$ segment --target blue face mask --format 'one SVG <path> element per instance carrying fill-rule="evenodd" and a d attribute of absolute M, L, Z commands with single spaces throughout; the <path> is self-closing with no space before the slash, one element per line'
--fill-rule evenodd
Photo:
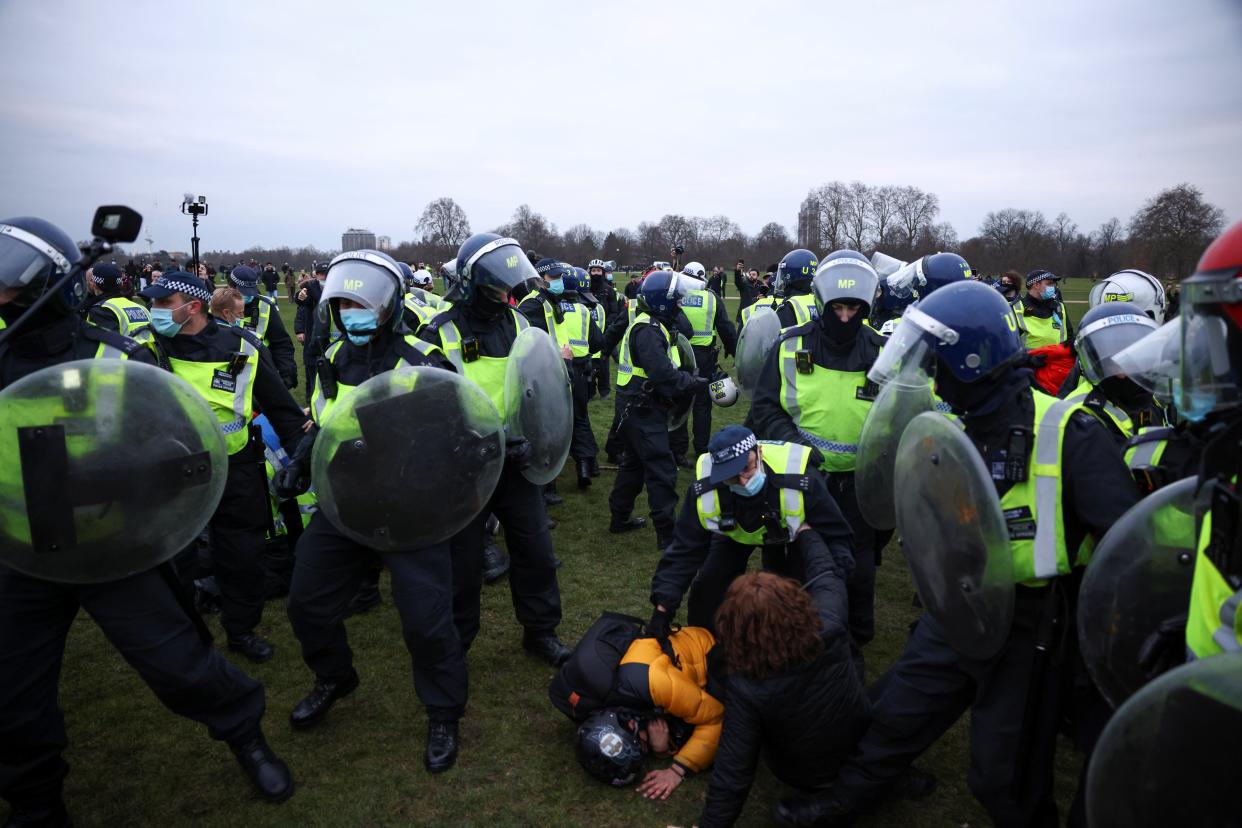
<path fill-rule="evenodd" d="M 173 318 L 174 309 L 164 308 L 152 308 L 150 312 L 151 325 L 160 336 L 171 337 L 178 335 L 185 322 L 176 322 Z"/>
<path fill-rule="evenodd" d="M 610 273 L 605 275 L 605 279 L 609 282 L 613 282 L 613 275 Z"/>
<path fill-rule="evenodd" d="M 548 283 L 547 289 L 549 293 L 556 295 L 560 295 L 564 293 L 564 284 L 562 279 L 558 279 Z"/>
<path fill-rule="evenodd" d="M 257 293 L 254 295 L 244 295 L 243 297 L 245 305 L 249 305 L 253 303 L 258 297 Z"/>
<path fill-rule="evenodd" d="M 1047 285 L 1041 293 L 1041 298 L 1045 300 L 1053 300 L 1056 296 L 1056 288 L 1052 285 Z"/>
<path fill-rule="evenodd" d="M 378 327 L 378 315 L 376 311 L 363 308 L 349 308 L 340 311 L 341 322 L 350 341 L 356 345 L 366 345 L 371 339 Z"/>
<path fill-rule="evenodd" d="M 744 485 L 733 484 L 729 484 L 729 489 L 735 494 L 745 497 L 752 497 L 758 495 L 762 490 L 766 481 L 766 473 L 761 469 L 752 475 Z"/>

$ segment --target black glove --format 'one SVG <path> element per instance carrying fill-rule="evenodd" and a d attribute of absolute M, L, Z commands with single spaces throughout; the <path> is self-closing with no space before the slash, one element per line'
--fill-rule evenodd
<path fill-rule="evenodd" d="M 275 473 L 274 485 L 277 496 L 282 500 L 292 499 L 306 492 L 311 487 L 311 477 L 309 465 L 302 461 L 295 459 Z"/>
<path fill-rule="evenodd" d="M 653 611 L 651 618 L 643 629 L 644 635 L 661 638 L 667 638 L 671 633 L 671 618 L 668 612 L 657 607 Z"/>
<path fill-rule="evenodd" d="M 1028 365 L 1033 368 L 1040 368 L 1044 367 L 1047 361 L 1047 354 L 1036 354 L 1032 353 L 1028 354 L 1027 361 Z"/>
<path fill-rule="evenodd" d="M 506 442 L 505 455 L 506 462 L 514 464 L 515 468 L 520 471 L 529 467 L 530 463 L 531 446 L 528 440 L 523 438 Z"/>
<path fill-rule="evenodd" d="M 1154 678 L 1184 662 L 1185 658 L 1185 633 L 1187 622 L 1187 613 L 1163 620 L 1155 630 L 1144 640 L 1137 657 L 1138 666 L 1147 674 L 1148 678 Z"/>
<path fill-rule="evenodd" d="M 286 388 L 291 390 L 298 388 L 298 379 L 296 374 L 281 377 Z"/>

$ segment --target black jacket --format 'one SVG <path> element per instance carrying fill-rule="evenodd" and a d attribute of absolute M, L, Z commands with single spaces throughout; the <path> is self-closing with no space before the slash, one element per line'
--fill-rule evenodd
<path fill-rule="evenodd" d="M 418 337 L 440 348 L 439 328 L 448 322 L 455 322 L 464 341 L 473 338 L 478 340 L 480 356 L 504 358 L 508 356 L 518 332 L 517 325 L 508 307 L 495 314 L 483 313 L 473 305 L 457 303 L 447 310 L 437 315 L 419 330 Z"/>
<path fill-rule="evenodd" d="M 741 309 L 747 307 L 752 304 L 758 299 L 761 292 L 762 283 L 751 283 L 744 272 L 740 270 L 734 270 L 734 283 L 738 290 L 740 303 L 739 306 L 739 314 Z"/>
<path fill-rule="evenodd" d="M 89 323 L 114 332 L 119 332 L 117 315 L 102 304 L 111 299 L 126 298 L 118 291 L 90 296 L 78 311 Z"/>
<path fill-rule="evenodd" d="M 831 782 L 869 722 L 869 707 L 865 691 L 852 663 L 847 623 L 846 573 L 825 547 L 802 547 L 807 573 L 807 589 L 819 615 L 825 650 L 813 663 L 787 673 L 761 679 L 729 672 L 719 679 L 725 710 L 723 728 L 703 811 L 698 823 L 703 828 L 733 825 L 739 817 L 750 790 L 761 753 L 773 774 L 783 783 L 801 789 L 821 788 Z"/>
<path fill-rule="evenodd" d="M 186 334 L 169 337 L 156 335 L 154 343 L 161 354 L 182 360 L 198 362 L 226 362 L 240 347 L 239 338 L 245 338 L 258 348 L 253 403 L 254 407 L 267 417 L 286 452 L 293 454 L 303 435 L 303 427 L 308 418 L 292 397 L 280 376 L 267 348 L 253 332 L 237 327 L 221 325 L 209 317 L 206 326 L 198 334 Z M 239 461 L 249 459 L 248 453 L 247 457 L 234 458 Z"/>
<path fill-rule="evenodd" d="M 38 318 L 24 324 L 22 329 L 0 347 L 0 388 L 4 388 L 22 378 L 43 368 L 74 360 L 93 358 L 101 344 L 106 344 L 125 352 L 130 360 L 152 365 L 157 363 L 151 351 L 133 340 L 112 331 L 90 324 L 75 314 L 58 314 L 46 308 L 37 313 Z"/>
<path fill-rule="evenodd" d="M 647 375 L 647 381 L 658 400 L 672 400 L 691 391 L 702 382 L 691 373 L 681 370 L 674 366 L 668 355 L 669 337 L 676 334 L 670 332 L 670 323 L 656 322 L 664 328 L 663 335 L 651 324 L 637 324 L 630 336 L 629 343 L 630 357 L 634 366 L 642 369 Z M 618 386 L 617 395 L 627 397 L 643 395 L 645 382 L 635 378 L 624 386 Z"/>
<path fill-rule="evenodd" d="M 699 519 L 695 486 L 691 485 L 684 498 L 674 529 L 673 541 L 662 555 L 652 580 L 651 601 L 653 605 L 661 605 L 672 615 L 676 612 L 686 591 L 706 559 L 713 540 L 723 539 L 705 529 Z M 835 561 L 840 561 L 843 568 L 852 570 L 852 533 L 835 500 L 829 492 L 822 476 L 811 471 L 809 475 L 810 489 L 805 493 L 806 521 Z M 727 491 L 720 492 L 720 498 L 729 497 L 733 515 L 742 529 L 753 531 L 763 526 L 762 513 L 774 484 L 769 475 L 764 493 L 753 497 L 737 496 Z"/>
<path fill-rule="evenodd" d="M 245 309 L 246 326 L 252 329 L 257 322 L 260 302 L 270 305 L 270 316 L 263 340 L 269 351 L 275 367 L 288 388 L 297 388 L 298 374 L 294 354 L 293 342 L 283 323 L 276 302 L 264 296 L 257 296 Z"/>
<path fill-rule="evenodd" d="M 810 295 L 811 290 L 792 290 L 787 295 L 785 299 L 775 308 L 782 327 L 787 328 L 800 324 L 796 312 L 789 301 L 792 296 L 799 295 Z"/>

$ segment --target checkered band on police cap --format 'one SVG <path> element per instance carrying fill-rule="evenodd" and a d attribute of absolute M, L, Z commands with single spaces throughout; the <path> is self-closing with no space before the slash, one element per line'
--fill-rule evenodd
<path fill-rule="evenodd" d="M 182 271 L 169 274 L 165 274 L 156 281 L 157 285 L 171 292 L 179 292 L 191 298 L 209 302 L 212 297 L 212 292 L 204 287 L 202 283 Z"/>

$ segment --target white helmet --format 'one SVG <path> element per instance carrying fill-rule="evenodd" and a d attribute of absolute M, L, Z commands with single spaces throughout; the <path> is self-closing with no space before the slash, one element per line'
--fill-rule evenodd
<path fill-rule="evenodd" d="M 685 265 L 682 272 L 698 279 L 705 279 L 705 268 L 701 263 L 694 261 L 696 262 L 690 262 Z"/>
<path fill-rule="evenodd" d="M 1153 319 L 1158 325 L 1164 323 L 1165 309 L 1165 291 L 1158 279 L 1143 271 L 1135 269 L 1127 269 L 1113 274 L 1095 285 L 1089 293 L 1089 307 L 1093 308 L 1105 302 L 1129 302 Z"/>
<path fill-rule="evenodd" d="M 413 272 L 413 283 L 417 286 L 426 288 L 430 288 L 433 284 L 433 277 L 431 273 L 425 269 L 420 269 Z"/>
<path fill-rule="evenodd" d="M 596 258 L 590 261 L 588 265 L 588 270 L 595 268 L 600 268 L 602 271 L 605 267 L 605 264 L 603 260 Z"/>
<path fill-rule="evenodd" d="M 714 404 L 721 407 L 730 407 L 737 401 L 739 392 L 735 383 L 731 377 L 725 375 L 709 383 L 708 390 L 709 397 Z"/>

